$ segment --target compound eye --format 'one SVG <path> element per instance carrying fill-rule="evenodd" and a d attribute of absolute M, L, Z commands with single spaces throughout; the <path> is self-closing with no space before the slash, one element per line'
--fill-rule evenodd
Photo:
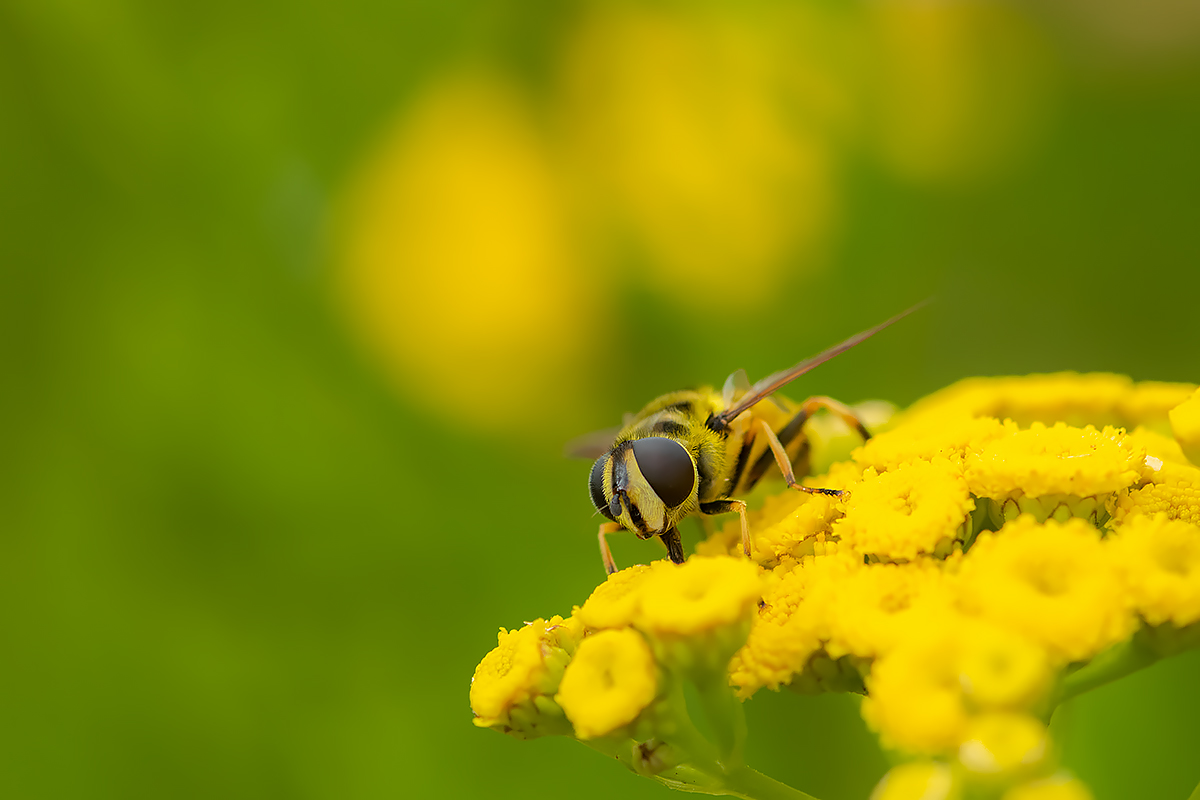
<path fill-rule="evenodd" d="M 695 482 L 695 466 L 687 450 L 676 440 L 659 437 L 651 437 L 633 441 L 632 447 L 639 469 L 653 490 L 668 508 L 680 505 L 690 496 Z"/>
<path fill-rule="evenodd" d="M 613 516 L 609 510 L 609 505 L 604 496 L 603 485 L 604 470 L 610 456 L 606 454 L 598 459 L 594 464 L 591 471 L 589 481 L 589 488 L 592 501 L 601 514 L 611 521 L 615 521 Z"/>

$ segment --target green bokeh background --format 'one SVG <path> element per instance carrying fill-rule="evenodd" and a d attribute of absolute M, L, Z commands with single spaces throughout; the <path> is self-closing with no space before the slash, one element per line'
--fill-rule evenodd
<path fill-rule="evenodd" d="M 784 366 L 930 295 L 934 305 L 806 379 L 800 391 L 907 402 L 963 376 L 1072 369 L 1117 371 L 1141 379 L 1200 381 L 1200 59 L 1186 37 L 1163 52 L 1107 49 L 1066 14 L 1038 17 L 1060 70 L 1052 118 L 1035 148 L 997 178 L 952 188 L 911 185 L 861 155 L 840 174 L 844 221 L 827 269 L 786 277 L 770 300 L 750 309 L 699 314 L 637 285 L 610 286 L 596 273 L 598 333 L 608 342 L 588 371 L 600 387 L 572 420 L 540 425 L 537 409 L 485 435 L 428 414 L 392 388 L 355 344 L 329 295 L 328 214 L 371 139 L 430 75 L 480 53 L 536 85 L 541 44 L 554 38 L 565 5 L 486 2 L 181 3 L 0 0 L 0 686 L 0 795 L 7 797 L 665 797 L 667 792 L 568 740 L 518 742 L 471 726 L 467 682 L 499 626 L 570 610 L 601 578 L 585 485 L 587 464 L 562 460 L 562 441 L 611 423 L 657 394 L 745 368 L 753 378 Z M 1066 761 L 1102 798 L 1185 798 L 1200 778 L 1200 660 L 1194 652 L 1076 701 L 1060 722 Z M 826 800 L 864 797 L 886 767 L 849 697 L 805 697 L 761 693 L 748 703 L 751 764 Z M 620 543 L 621 562 L 649 559 L 644 543 Z"/>

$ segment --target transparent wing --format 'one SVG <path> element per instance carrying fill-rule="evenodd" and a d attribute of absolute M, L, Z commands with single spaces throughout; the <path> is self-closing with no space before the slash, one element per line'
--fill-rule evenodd
<path fill-rule="evenodd" d="M 599 430 L 577 437 L 567 442 L 564 446 L 564 456 L 571 458 L 578 458 L 595 459 L 609 452 L 617 435 L 624 426 L 618 426 L 610 428 Z"/>
<path fill-rule="evenodd" d="M 750 390 L 751 386 L 747 374 L 744 369 L 739 369 L 729 375 L 723 387 L 723 406 L 727 408 L 733 404 L 738 398 Z"/>
<path fill-rule="evenodd" d="M 728 407 L 714 418 L 715 423 L 727 424 L 742 413 L 787 384 L 809 371 L 862 342 L 919 309 L 930 301 L 926 300 L 908 309 L 880 324 L 857 334 L 815 356 L 799 363 L 789 369 L 778 372 L 763 379 L 753 385 L 747 393 L 740 398 L 736 404 Z"/>

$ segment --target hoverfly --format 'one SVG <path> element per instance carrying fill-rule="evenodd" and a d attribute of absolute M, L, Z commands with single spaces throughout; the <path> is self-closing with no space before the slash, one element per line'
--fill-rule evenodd
<path fill-rule="evenodd" d="M 749 491 L 776 462 L 788 486 L 801 492 L 839 496 L 840 490 L 802 487 L 794 476 L 808 474 L 809 444 L 802 429 L 810 417 L 822 407 L 839 416 L 866 440 L 871 436 L 852 408 L 829 397 L 813 396 L 798 405 L 772 394 L 810 370 L 858 344 L 916 310 L 920 304 L 813 357 L 767 377 L 750 386 L 743 370 L 731 375 L 719 393 L 709 388 L 679 391 L 661 396 L 627 419 L 614 438 L 608 438 L 590 472 L 589 487 L 593 505 L 608 521 L 600 525 L 598 539 L 606 573 L 618 571 L 605 536 L 625 528 L 643 539 L 659 536 L 672 563 L 683 563 L 685 557 L 677 524 L 691 514 L 714 515 L 735 512 L 740 515 L 742 548 L 748 558 L 752 553 L 744 502 L 735 498 Z M 597 449 L 578 447 L 573 454 L 592 455 Z"/>

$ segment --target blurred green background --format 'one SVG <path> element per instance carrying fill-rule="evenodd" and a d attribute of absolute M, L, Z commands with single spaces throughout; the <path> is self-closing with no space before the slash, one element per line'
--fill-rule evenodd
<path fill-rule="evenodd" d="M 571 610 L 602 578 L 582 463 L 561 458 L 565 440 L 612 424 L 656 395 L 746 368 L 752 379 L 794 362 L 929 295 L 937 303 L 801 381 L 793 393 L 909 401 L 964 376 L 1076 369 L 1117 371 L 1141 379 L 1200 381 L 1200 150 L 1200 16 L 1191 3 L 1054 0 L 1036 5 L 992 2 L 349 2 L 156 3 L 143 0 L 0 0 L 0 675 L 0 794 L 6 797 L 665 797 L 667 792 L 570 741 L 517 742 L 471 726 L 468 679 L 500 627 Z M 1060 720 L 1067 762 L 1104 798 L 1185 798 L 1199 778 L 1200 660 L 1194 652 L 1079 700 Z M 751 763 L 824 799 L 863 798 L 886 767 L 849 698 L 781 694 L 750 700 Z M 617 544 L 621 564 L 659 556 L 650 543 Z"/>

